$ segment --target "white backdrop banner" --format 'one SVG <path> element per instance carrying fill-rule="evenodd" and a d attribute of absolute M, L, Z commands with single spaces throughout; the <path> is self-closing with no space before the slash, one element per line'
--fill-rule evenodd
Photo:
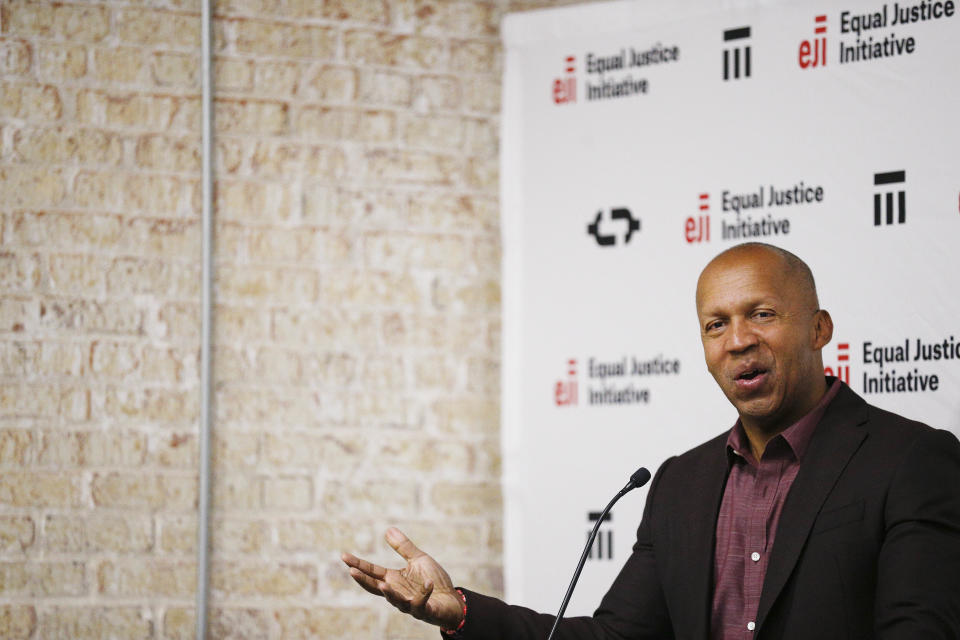
<path fill-rule="evenodd" d="M 503 420 L 506 590 L 509 601 L 554 613 L 597 513 L 640 464 L 654 471 L 664 460 L 730 428 L 737 417 L 705 369 L 694 307 L 697 274 L 713 255 L 739 242 L 755 240 L 781 245 L 808 261 L 818 281 L 821 303 L 835 318 L 834 341 L 824 349 L 825 366 L 873 404 L 960 433 L 960 128 L 960 16 L 951 0 L 812 2 L 654 2 L 650 0 L 580 6 L 508 16 L 504 23 L 505 59 L 502 166 L 504 297 Z M 630 551 L 646 490 L 624 497 L 605 524 L 568 613 L 590 614 Z"/>

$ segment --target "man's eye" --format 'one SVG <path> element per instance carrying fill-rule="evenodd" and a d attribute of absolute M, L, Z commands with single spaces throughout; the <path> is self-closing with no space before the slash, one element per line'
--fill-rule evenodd
<path fill-rule="evenodd" d="M 754 313 L 754 317 L 760 319 L 768 319 L 774 317 L 775 314 L 771 311 L 767 310 L 759 310 Z"/>
<path fill-rule="evenodd" d="M 714 321 L 707 324 L 704 331 L 709 332 L 715 331 L 723 327 L 723 321 Z"/>

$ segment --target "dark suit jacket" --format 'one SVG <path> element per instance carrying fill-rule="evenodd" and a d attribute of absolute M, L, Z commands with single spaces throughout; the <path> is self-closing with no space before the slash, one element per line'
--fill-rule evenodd
<path fill-rule="evenodd" d="M 844 385 L 817 427 L 782 512 L 756 618 L 755 640 L 888 639 L 920 640 L 960 638 L 960 442 L 951 434 L 873 407 Z M 725 433 L 684 454 L 665 461 L 652 482 L 633 552 L 592 618 L 572 618 L 562 621 L 555 638 L 708 640 L 709 634 L 715 525 L 728 470 Z M 466 591 L 469 610 L 463 638 L 545 639 L 554 617 Z"/>

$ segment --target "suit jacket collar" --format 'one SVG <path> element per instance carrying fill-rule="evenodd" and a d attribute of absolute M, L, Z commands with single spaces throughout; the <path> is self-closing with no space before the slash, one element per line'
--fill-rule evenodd
<path fill-rule="evenodd" d="M 829 407 L 815 431 L 799 471 L 784 505 L 765 578 L 757 615 L 757 634 L 794 569 L 821 507 L 849 461 L 866 437 L 866 430 L 859 427 L 867 421 L 867 403 L 845 385 Z"/>

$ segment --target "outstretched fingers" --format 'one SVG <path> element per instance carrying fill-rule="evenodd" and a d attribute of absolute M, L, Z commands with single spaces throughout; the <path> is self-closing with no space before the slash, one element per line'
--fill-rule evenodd
<path fill-rule="evenodd" d="M 422 551 L 404 534 L 398 528 L 392 527 L 387 530 L 385 537 L 389 545 L 406 560 L 411 561 L 426 554 Z"/>
<path fill-rule="evenodd" d="M 370 593 L 376 595 L 383 595 L 380 589 L 379 585 L 386 576 L 386 569 L 377 565 L 361 559 L 349 553 L 343 553 L 341 556 L 342 561 L 349 567 L 349 572 L 352 578 L 363 588 Z"/>

